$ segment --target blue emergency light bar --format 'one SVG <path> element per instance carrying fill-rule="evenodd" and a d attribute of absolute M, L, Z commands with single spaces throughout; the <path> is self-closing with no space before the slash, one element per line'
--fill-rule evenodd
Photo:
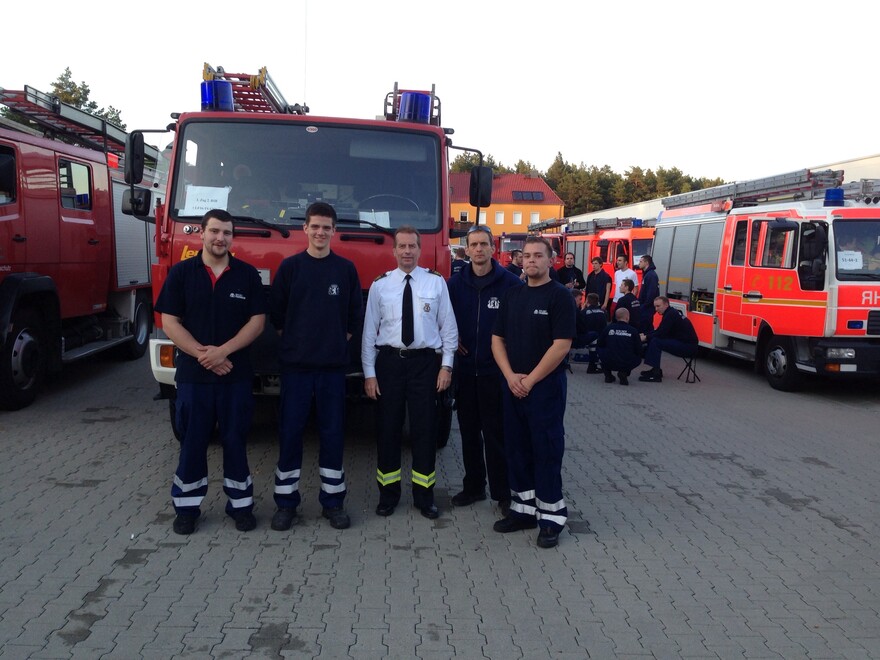
<path fill-rule="evenodd" d="M 201 83 L 201 107 L 202 111 L 234 111 L 233 91 L 232 82 L 224 80 L 208 80 Z"/>

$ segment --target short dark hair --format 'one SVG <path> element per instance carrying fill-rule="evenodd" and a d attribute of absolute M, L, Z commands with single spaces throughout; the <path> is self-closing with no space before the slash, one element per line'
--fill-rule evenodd
<path fill-rule="evenodd" d="M 628 278 L 623 278 L 622 282 L 627 288 L 630 292 L 634 289 L 635 285 L 632 279 Z"/>
<path fill-rule="evenodd" d="M 650 265 L 648 266 L 653 266 L 654 264 L 651 255 L 642 255 L 641 259 L 643 259 Z"/>
<path fill-rule="evenodd" d="M 489 240 L 490 244 L 494 244 L 494 239 L 491 230 L 488 226 L 482 225 L 475 225 L 468 229 L 466 236 L 466 245 L 470 246 L 469 245 L 469 241 L 470 235 L 476 233 L 481 232 L 486 234 Z"/>
<path fill-rule="evenodd" d="M 575 257 L 574 253 L 569 251 L 564 254 L 564 257 L 566 257 L 570 255 L 573 257 Z"/>
<path fill-rule="evenodd" d="M 213 218 L 225 223 L 225 222 L 234 223 L 234 218 L 229 212 L 223 209 L 213 209 L 206 212 L 203 216 L 201 222 L 201 228 L 204 230 L 207 226 L 209 220 Z"/>
<path fill-rule="evenodd" d="M 417 238 L 417 245 L 421 248 L 421 239 L 419 230 L 415 227 L 410 225 L 403 225 L 394 230 L 394 245 L 396 248 L 397 242 L 397 238 L 398 234 L 404 233 L 409 234 L 415 234 Z"/>
<path fill-rule="evenodd" d="M 511 258 L 515 257 L 518 254 L 522 255 L 522 250 L 520 249 L 512 249 L 510 252 Z"/>
<path fill-rule="evenodd" d="M 310 220 L 313 216 L 326 217 L 331 218 L 333 227 L 335 227 L 337 223 L 337 214 L 333 206 L 325 202 L 314 202 L 308 206 L 305 215 L 305 225 L 310 225 Z"/>
<path fill-rule="evenodd" d="M 599 303 L 599 298 L 598 294 L 592 292 L 587 294 L 587 298 L 588 304 L 594 305 L 598 305 Z"/>
<path fill-rule="evenodd" d="M 603 259 L 598 256 L 594 256 L 589 262 L 594 263 L 598 262 L 601 266 L 604 262 Z"/>
<path fill-rule="evenodd" d="M 548 257 L 552 257 L 553 253 L 552 247 L 549 241 L 543 237 L 537 236 L 527 236 L 524 242 L 526 244 L 541 244 L 545 246 L 547 250 Z"/>

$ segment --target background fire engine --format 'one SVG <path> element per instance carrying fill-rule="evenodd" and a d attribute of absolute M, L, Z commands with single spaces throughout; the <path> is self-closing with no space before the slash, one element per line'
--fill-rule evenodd
<path fill-rule="evenodd" d="M 139 358 L 146 350 L 151 321 L 150 273 L 153 225 L 138 222 L 120 212 L 125 187 L 119 166 L 127 134 L 118 127 L 29 87 L 19 91 L 0 89 L 0 102 L 39 127 L 39 132 L 8 120 L 0 130 L 0 407 L 13 410 L 31 404 L 48 373 L 58 371 L 62 365 L 112 348 L 127 358 Z M 145 155 L 155 164 L 159 153 L 150 148 Z M 145 181 L 152 185 L 152 172 Z"/>
<path fill-rule="evenodd" d="M 662 200 L 665 208 L 656 224 L 653 253 L 662 292 L 692 320 L 702 346 L 754 362 L 774 389 L 796 390 L 803 374 L 823 374 L 827 376 L 880 375 L 880 186 L 878 180 L 863 180 L 840 187 L 844 171 L 801 171 L 682 194 Z"/>

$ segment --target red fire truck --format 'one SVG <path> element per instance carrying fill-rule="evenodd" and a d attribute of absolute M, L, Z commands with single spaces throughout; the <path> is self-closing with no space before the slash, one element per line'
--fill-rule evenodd
<path fill-rule="evenodd" d="M 664 210 L 657 221 L 653 253 L 662 292 L 692 321 L 702 346 L 754 362 L 773 388 L 784 390 L 796 390 L 803 374 L 822 374 L 828 376 L 880 376 L 880 180 L 863 180 L 842 186 L 843 171 L 801 171 L 682 194 L 663 199 Z"/>
<path fill-rule="evenodd" d="M 637 269 L 639 257 L 646 254 L 651 254 L 655 221 L 651 219 L 644 220 L 632 218 L 604 218 L 569 222 L 564 235 L 565 241 L 565 251 L 575 253 L 575 265 L 583 270 L 585 277 L 592 269 L 590 260 L 599 256 L 603 261 L 603 269 L 614 279 L 615 264 L 618 256 L 625 256 L 628 267 L 636 271 L 638 278 L 637 286 L 641 281 L 641 271 Z"/>
<path fill-rule="evenodd" d="M 547 231 L 564 225 L 565 220 L 550 220 L 539 223 L 534 223 L 528 227 L 528 232 L 504 232 L 499 236 L 495 236 L 497 259 L 502 266 L 507 266 L 512 262 L 511 254 L 512 250 L 523 250 L 526 238 L 530 235 L 539 235 L 548 240 L 555 255 L 552 267 L 558 269 L 564 265 L 564 251 L 563 238 L 559 231 Z"/>
<path fill-rule="evenodd" d="M 0 408 L 19 409 L 32 403 L 47 374 L 60 370 L 62 365 L 112 348 L 130 358 L 138 358 L 146 351 L 151 319 L 150 277 L 153 225 L 141 223 L 121 213 L 121 199 L 126 188 L 119 167 L 126 137 L 125 132 L 109 123 L 27 86 L 19 91 L 0 89 L 0 102 L 39 127 L 38 131 L 8 120 L 0 130 Z M 159 154 L 151 149 L 145 154 L 155 163 Z"/>
<path fill-rule="evenodd" d="M 200 219 L 207 210 L 224 207 L 236 217 L 234 255 L 256 266 L 268 288 L 282 259 L 307 248 L 303 219 L 309 203 L 320 200 L 333 204 L 339 217 L 333 250 L 356 264 L 365 298 L 373 279 L 396 266 L 392 252 L 394 228 L 404 225 L 416 226 L 421 234 L 421 265 L 450 275 L 450 237 L 464 235 L 452 229 L 449 214 L 448 149 L 480 152 L 451 145 L 451 129 L 441 127 L 440 102 L 433 89 L 429 92 L 399 89 L 397 83 L 384 100 L 384 118 L 368 120 L 310 116 L 306 106 L 288 105 L 264 67 L 258 75 L 230 73 L 205 65 L 202 87 L 202 111 L 175 115 L 166 202 L 157 206 L 156 252 L 158 261 L 153 268 L 154 295 L 159 292 L 172 265 L 196 254 L 200 247 Z M 257 394 L 277 394 L 280 389 L 275 330 L 269 326 L 253 350 L 256 373 L 254 388 Z M 174 348 L 155 319 L 158 325 L 150 347 L 151 366 L 163 394 L 174 401 Z M 487 206 L 491 199 L 491 167 L 478 167 L 472 172 L 471 201 L 476 207 Z M 350 393 L 362 395 L 359 335 L 351 340 Z M 137 182 L 143 133 L 135 131 L 130 139 L 127 177 Z M 137 214 L 153 204 L 148 193 L 133 191 L 127 199 L 131 213 Z M 441 435 L 447 436 L 451 409 L 445 405 Z"/>

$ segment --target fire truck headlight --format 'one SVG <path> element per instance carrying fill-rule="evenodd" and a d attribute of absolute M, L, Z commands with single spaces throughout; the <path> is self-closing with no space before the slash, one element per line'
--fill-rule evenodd
<path fill-rule="evenodd" d="M 856 356 L 854 348 L 828 348 L 826 354 L 826 359 L 855 359 Z"/>

